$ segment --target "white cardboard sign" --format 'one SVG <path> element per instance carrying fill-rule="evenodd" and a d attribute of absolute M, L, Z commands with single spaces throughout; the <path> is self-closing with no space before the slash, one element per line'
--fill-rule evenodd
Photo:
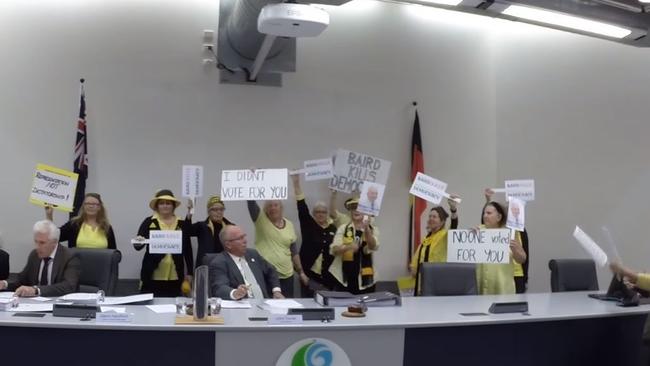
<path fill-rule="evenodd" d="M 517 198 L 524 201 L 531 201 L 535 200 L 535 181 L 531 179 L 527 180 L 505 180 L 505 193 L 507 197 L 512 197 Z"/>
<path fill-rule="evenodd" d="M 182 197 L 186 197 L 193 198 L 202 197 L 203 193 L 203 166 L 189 165 L 182 165 Z"/>
<path fill-rule="evenodd" d="M 598 246 L 596 242 L 583 231 L 580 227 L 576 226 L 573 234 L 574 238 L 578 241 L 583 248 L 593 259 L 595 263 L 601 267 L 605 267 L 608 261 L 608 258 L 605 252 Z"/>
<path fill-rule="evenodd" d="M 389 175 L 391 165 L 390 161 L 378 158 L 367 154 L 350 151 L 348 150 L 340 149 L 336 152 L 334 164 L 334 172 L 329 184 L 329 188 L 346 193 L 356 192 L 360 191 L 361 185 L 366 181 L 382 184 L 386 186 Z"/>
<path fill-rule="evenodd" d="M 182 231 L 178 230 L 151 230 L 149 233 L 149 252 L 152 254 L 182 254 Z"/>
<path fill-rule="evenodd" d="M 475 263 L 508 264 L 510 261 L 510 229 L 485 229 L 476 231 L 472 230 L 449 230 L 448 235 L 448 257 L 446 261 L 456 263 Z"/>
<path fill-rule="evenodd" d="M 443 182 L 420 172 L 418 172 L 410 189 L 409 193 L 421 198 L 434 204 L 439 205 L 445 196 L 445 192 L 447 188 L 447 183 Z"/>
<path fill-rule="evenodd" d="M 333 164 L 331 158 L 325 158 L 327 159 L 310 160 L 304 162 L 304 172 L 306 181 L 313 181 L 318 180 L 329 179 L 333 177 Z"/>
<path fill-rule="evenodd" d="M 286 200 L 288 196 L 288 173 L 287 169 L 258 169 L 254 171 L 248 169 L 246 170 L 226 170 L 222 171 L 221 188 L 221 200 L 226 201 L 257 200 Z"/>

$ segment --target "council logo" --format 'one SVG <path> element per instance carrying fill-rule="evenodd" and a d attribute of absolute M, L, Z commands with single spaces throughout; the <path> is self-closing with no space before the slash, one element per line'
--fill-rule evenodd
<path fill-rule="evenodd" d="M 298 341 L 289 346 L 281 355 L 275 366 L 351 366 L 351 363 L 347 355 L 341 347 L 335 343 L 329 340 L 321 338 L 311 338 Z"/>

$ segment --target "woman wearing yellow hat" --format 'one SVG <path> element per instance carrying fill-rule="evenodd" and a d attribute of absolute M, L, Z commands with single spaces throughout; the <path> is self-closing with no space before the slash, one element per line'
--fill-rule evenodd
<path fill-rule="evenodd" d="M 180 205 L 180 201 L 176 199 L 169 189 L 158 190 L 155 196 L 150 202 L 149 206 L 154 211 L 153 215 L 144 219 L 138 231 L 138 238 L 149 238 L 150 231 L 159 230 L 179 230 L 183 232 L 182 239 L 182 254 L 151 254 L 148 245 L 142 261 L 141 276 L 141 293 L 152 293 L 157 297 L 173 297 L 180 296 L 182 283 L 184 279 L 191 282 L 191 276 L 193 272 L 193 257 L 187 220 L 179 219 L 174 213 L 175 209 Z M 134 244 L 135 250 L 142 250 L 144 245 Z M 187 275 L 184 274 L 187 268 Z"/>
<path fill-rule="evenodd" d="M 374 292 L 375 288 L 375 273 L 373 263 L 373 252 L 377 251 L 379 247 L 378 232 L 377 228 L 370 224 L 368 218 L 362 213 L 357 211 L 358 199 L 348 199 L 344 204 L 350 215 L 350 221 L 338 228 L 330 248 L 330 253 L 335 257 L 329 269 L 332 275 L 338 282 L 338 290 L 350 292 L 356 294 Z"/>
<path fill-rule="evenodd" d="M 234 223 L 224 217 L 225 206 L 219 195 L 215 195 L 210 197 L 207 202 L 207 212 L 208 216 L 205 220 L 191 224 L 190 229 L 190 235 L 197 237 L 198 241 L 196 263 L 197 267 L 203 264 L 203 259 L 206 254 L 211 253 L 219 253 L 224 250 L 223 245 L 219 238 L 219 234 L 224 227 L 228 225 L 234 225 Z M 187 203 L 191 208 L 191 199 Z M 191 215 L 188 215 L 189 220 L 191 223 Z"/>

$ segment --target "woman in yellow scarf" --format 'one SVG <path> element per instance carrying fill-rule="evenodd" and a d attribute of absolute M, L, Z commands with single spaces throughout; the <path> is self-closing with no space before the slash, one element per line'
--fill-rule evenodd
<path fill-rule="evenodd" d="M 431 209 L 427 223 L 427 228 L 428 234 L 416 251 L 412 258 L 410 266 L 411 274 L 415 279 L 415 296 L 420 296 L 420 278 L 419 274 L 421 264 L 428 262 L 447 262 L 447 235 L 448 231 L 445 227 L 447 219 L 449 215 L 445 209 L 439 205 Z M 456 202 L 448 198 L 449 211 L 451 212 L 451 220 L 450 229 L 456 229 L 458 226 L 458 219 Z M 452 199 L 459 196 L 451 195 Z"/>

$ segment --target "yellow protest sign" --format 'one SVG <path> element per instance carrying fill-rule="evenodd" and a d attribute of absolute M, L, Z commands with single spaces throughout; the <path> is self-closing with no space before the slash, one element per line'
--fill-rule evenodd
<path fill-rule="evenodd" d="M 67 212 L 73 212 L 74 200 L 78 177 L 78 174 L 73 172 L 43 164 L 37 164 L 34 176 L 30 195 L 29 202 L 40 206 L 51 205 L 56 209 Z"/>

